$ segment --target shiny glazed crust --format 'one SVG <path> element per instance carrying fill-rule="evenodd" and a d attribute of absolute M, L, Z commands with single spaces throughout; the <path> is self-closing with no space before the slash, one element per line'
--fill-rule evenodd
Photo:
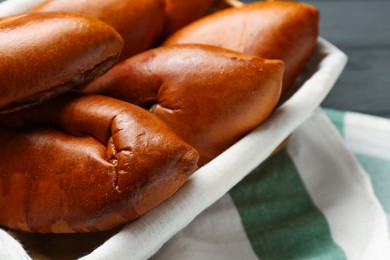
<path fill-rule="evenodd" d="M 292 2 L 273 1 L 271 2 L 258 2 L 244 5 L 240 7 L 227 9 L 210 15 L 200 19 L 183 28 L 167 39 L 164 45 L 191 43 L 209 44 L 229 49 L 248 54 L 270 59 L 279 59 L 284 61 L 286 68 L 283 83 L 283 94 L 290 87 L 296 77 L 303 68 L 314 49 L 318 35 L 319 19 L 319 13 L 316 8 L 308 4 Z"/>
<path fill-rule="evenodd" d="M 167 16 L 167 20 L 166 24 L 164 28 L 164 36 L 167 36 L 171 34 L 189 23 L 199 18 L 208 12 L 216 1 L 216 0 L 165 0 L 166 4 L 166 8 L 165 8 Z"/>
<path fill-rule="evenodd" d="M 120 59 L 121 60 L 143 51 L 151 47 L 162 32 L 164 24 L 164 0 L 47 0 L 32 10 L 31 12 L 42 12 L 63 11 L 79 13 L 97 18 L 112 26 L 123 37 L 125 44 Z"/>
<path fill-rule="evenodd" d="M 2 145 L 0 152 L 0 224 L 16 229 L 32 232 L 66 233 L 99 231 L 109 229 L 137 218 L 145 213 L 169 197 L 184 183 L 197 167 L 198 153 L 173 133 L 168 127 L 152 114 L 136 106 L 107 97 L 94 95 L 83 96 L 65 95 L 43 104 L 13 113 L 0 116 L 0 141 Z"/>
<path fill-rule="evenodd" d="M 283 62 L 276 60 L 267 60 L 257 57 L 246 55 L 212 46 L 200 45 L 178 45 L 158 48 L 142 53 L 119 64 L 102 77 L 91 83 L 84 91 L 90 93 L 99 93 L 127 101 L 147 108 L 165 122 L 182 138 L 197 149 L 201 156 L 200 165 L 208 162 L 266 119 L 272 112 L 280 97 L 283 71 Z"/>
<path fill-rule="evenodd" d="M 96 19 L 68 13 L 47 13 L 45 14 L 29 14 L 6 18 L 0 21 L 0 88 L 1 92 L 0 103 L 0 112 L 9 112 L 32 104 L 39 103 L 53 96 L 61 94 L 77 86 L 85 83 L 101 75 L 115 64 L 123 46 L 123 41 L 118 33 L 110 26 Z"/>
<path fill-rule="evenodd" d="M 47 0 L 34 8 L 32 12 L 66 11 L 79 13 L 91 16 L 99 19 L 107 23 L 117 30 L 124 40 L 125 44 L 120 60 L 123 60 L 148 49 L 155 45 L 157 41 L 173 32 L 192 21 L 200 17 L 210 9 L 215 0 L 117 0 Z"/>

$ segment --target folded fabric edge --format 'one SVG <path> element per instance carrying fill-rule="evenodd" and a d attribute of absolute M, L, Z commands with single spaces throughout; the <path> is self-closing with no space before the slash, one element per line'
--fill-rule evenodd
<path fill-rule="evenodd" d="M 335 82 L 343 70 L 347 60 L 346 55 L 324 39 L 319 38 L 318 43 L 324 57 L 320 62 L 318 71 L 304 83 L 300 90 L 275 111 L 268 120 L 215 159 L 198 170 L 182 188 L 168 200 L 135 222 L 128 225 L 119 233 L 115 235 L 94 251 L 80 259 L 90 259 L 112 257 L 111 252 L 115 252 L 116 257 L 125 257 L 128 251 L 134 252 L 133 259 L 145 259 L 151 256 L 167 241 L 175 234 L 189 224 L 195 217 L 225 194 L 246 175 L 269 156 L 272 152 L 288 135 L 308 118 L 329 92 Z M 142 241 L 150 241 L 146 247 Z"/>
<path fill-rule="evenodd" d="M 387 222 L 385 213 L 374 191 L 368 175 L 352 153 L 347 148 L 334 126 L 326 116 L 318 109 L 311 120 L 299 127 L 292 137 L 288 147 L 289 152 L 300 172 L 303 180 L 316 205 L 321 209 L 328 220 L 335 240 L 345 251 L 348 259 L 390 259 L 390 241 L 387 229 Z M 337 207 L 331 200 L 343 203 L 347 207 Z M 329 165 L 323 164 L 332 162 L 332 171 L 328 171 Z M 293 147 L 304 147 L 298 151 Z M 352 196 L 341 196 L 347 193 Z M 306 146 L 298 145 L 304 142 Z"/>

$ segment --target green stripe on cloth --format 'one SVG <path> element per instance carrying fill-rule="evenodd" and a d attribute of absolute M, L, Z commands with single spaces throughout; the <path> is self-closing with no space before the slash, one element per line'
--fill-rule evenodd
<path fill-rule="evenodd" d="M 286 151 L 282 151 L 259 166 L 229 192 L 238 210 L 246 233 L 257 256 L 262 259 L 346 259 L 345 255 L 342 250 L 332 239 L 328 224 L 322 213 L 316 208 L 307 192 L 296 168 Z"/>
<path fill-rule="evenodd" d="M 382 205 L 386 213 L 390 214 L 390 161 L 384 159 L 362 154 L 355 154 L 358 160 L 369 175 L 374 188 L 375 193 L 377 197 Z"/>
<path fill-rule="evenodd" d="M 324 109 L 324 110 L 341 135 L 344 136 L 345 136 L 344 125 L 345 127 L 345 118 L 346 112 L 338 110 L 328 108 Z"/>
<path fill-rule="evenodd" d="M 385 159 L 380 158 L 365 154 L 359 153 L 360 154 L 354 153 L 357 159 L 363 167 L 368 174 L 370 178 L 376 195 L 383 207 L 386 213 L 390 214 L 390 161 Z M 345 119 L 348 114 L 354 112 L 346 112 L 338 110 L 326 108 L 324 110 L 333 123 L 339 131 L 344 138 L 345 136 L 345 128 L 348 127 L 345 122 Z"/>

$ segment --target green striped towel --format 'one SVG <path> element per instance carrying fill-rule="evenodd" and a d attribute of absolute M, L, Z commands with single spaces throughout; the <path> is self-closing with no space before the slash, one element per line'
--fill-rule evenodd
<path fill-rule="evenodd" d="M 386 219 L 390 219 L 390 120 L 354 113 L 326 109 L 327 114 L 342 135 L 343 141 L 322 112 L 317 111 L 313 117 L 293 133 L 286 148 L 260 165 L 232 189 L 225 196 L 195 219 L 192 223 L 173 238 L 155 255 L 152 259 L 390 259 L 390 249 L 389 234 Z M 354 157 L 348 150 L 353 151 Z"/>

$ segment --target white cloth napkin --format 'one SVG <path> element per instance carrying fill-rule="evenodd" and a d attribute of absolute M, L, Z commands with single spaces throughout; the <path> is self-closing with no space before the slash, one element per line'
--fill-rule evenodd
<path fill-rule="evenodd" d="M 20 244 L 6 232 L 2 230 L 0 230 L 0 259 L 18 260 L 31 259 Z"/>
<path fill-rule="evenodd" d="M 230 192 L 201 214 L 187 227 L 165 244 L 153 258 L 154 260 L 197 259 L 349 259 L 390 259 L 390 243 L 386 215 L 378 200 L 379 196 L 386 205 L 390 205 L 390 194 L 381 194 L 381 190 L 373 190 L 369 174 L 363 168 L 341 138 L 336 129 L 322 111 L 317 110 L 315 114 L 292 134 L 286 149 L 266 162 L 242 181 Z M 345 113 L 347 120 L 343 125 L 347 132 L 364 132 L 363 142 L 358 139 L 348 143 L 358 146 L 363 143 L 372 148 L 372 143 L 366 140 L 376 140 L 375 135 L 384 131 L 377 126 L 383 119 L 372 119 L 370 125 L 364 124 L 366 116 L 353 113 Z M 383 164 L 376 167 L 375 175 L 381 167 L 387 168 L 387 175 L 380 176 L 379 181 L 390 183 L 390 175 L 389 168 Z M 387 120 L 386 132 L 390 136 L 390 120 Z M 390 138 L 383 144 L 390 150 Z M 304 197 L 314 205 L 307 203 L 302 208 Z M 359 118 L 362 119 L 357 126 L 352 121 Z M 301 188 L 290 188 L 291 184 L 297 186 L 301 181 Z M 266 215 L 270 212 L 277 212 L 272 214 L 272 222 Z M 240 193 L 244 194 L 246 199 L 237 199 Z M 290 210 L 280 210 L 282 203 Z M 291 181 L 295 173 L 298 181 Z M 255 220 L 249 216 L 254 211 Z M 296 169 L 289 168 L 289 163 Z M 271 184 L 272 188 L 264 187 Z M 278 180 L 272 183 L 270 179 Z M 256 233 L 253 229 L 261 230 Z"/>

